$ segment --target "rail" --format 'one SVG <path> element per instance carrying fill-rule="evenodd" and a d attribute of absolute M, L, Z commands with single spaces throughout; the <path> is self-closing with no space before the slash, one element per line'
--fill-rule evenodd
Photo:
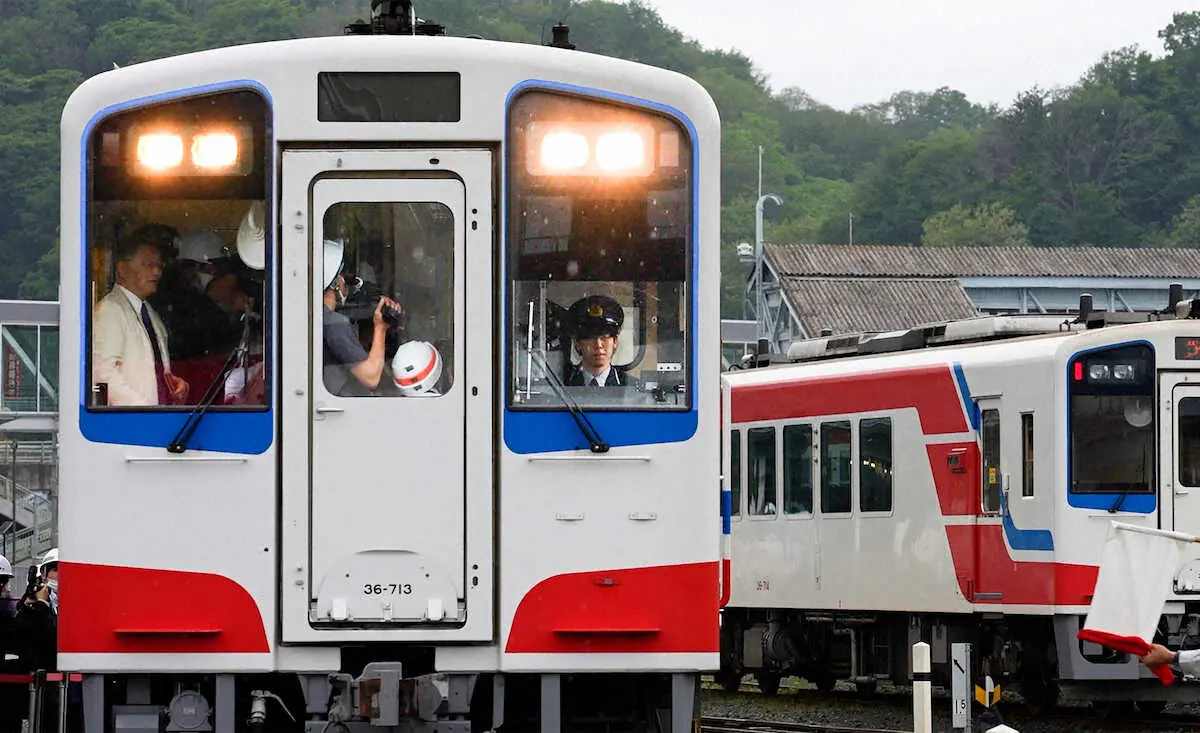
<path fill-rule="evenodd" d="M 700 733 L 911 733 L 911 731 L 900 731 L 892 729 L 860 728 L 823 724 L 809 724 L 784 721 L 773 721 L 711 717 L 702 717 L 700 723 Z"/>

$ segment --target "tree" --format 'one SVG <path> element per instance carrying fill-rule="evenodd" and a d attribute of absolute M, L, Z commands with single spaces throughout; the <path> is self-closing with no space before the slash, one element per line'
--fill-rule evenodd
<path fill-rule="evenodd" d="M 925 220 L 923 227 L 922 246 L 1028 246 L 1029 229 L 1017 217 L 1013 210 L 998 203 L 987 203 L 971 208 L 958 205 L 937 213 Z"/>

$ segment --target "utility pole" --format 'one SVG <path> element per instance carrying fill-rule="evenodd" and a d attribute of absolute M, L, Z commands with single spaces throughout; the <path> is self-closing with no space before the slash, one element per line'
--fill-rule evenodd
<path fill-rule="evenodd" d="M 763 245 L 763 211 L 764 205 L 768 200 L 773 202 L 777 205 L 782 205 L 783 201 L 780 197 L 774 194 L 760 195 L 756 202 L 755 219 L 755 305 L 757 339 L 772 338 L 772 334 L 767 333 L 767 309 L 763 287 L 764 252 Z"/>
<path fill-rule="evenodd" d="M 848 244 L 853 246 L 853 214 L 852 210 L 849 214 L 849 240 Z"/>

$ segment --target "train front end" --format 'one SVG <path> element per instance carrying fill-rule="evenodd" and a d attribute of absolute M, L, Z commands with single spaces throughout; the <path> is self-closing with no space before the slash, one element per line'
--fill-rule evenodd
<path fill-rule="evenodd" d="M 322 730 L 572 730 L 598 721 L 615 730 L 690 730 L 700 671 L 718 666 L 718 323 L 719 123 L 710 97 L 695 82 L 670 72 L 567 50 L 445 38 L 351 36 L 236 47 L 147 63 L 91 78 L 68 101 L 62 124 L 62 344 L 60 668 L 82 672 L 86 731 L 275 729 Z"/>

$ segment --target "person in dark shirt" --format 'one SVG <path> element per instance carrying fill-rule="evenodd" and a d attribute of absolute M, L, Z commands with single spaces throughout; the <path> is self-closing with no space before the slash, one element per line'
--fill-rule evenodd
<path fill-rule="evenodd" d="M 361 396 L 371 394 L 380 386 L 385 366 L 385 346 L 388 327 L 384 311 L 385 307 L 399 313 L 402 307 L 390 298 L 381 295 L 372 315 L 372 338 L 369 350 L 364 348 L 357 336 L 356 329 L 346 316 L 336 311 L 337 307 L 346 301 L 347 285 L 342 273 L 344 247 L 341 242 L 326 240 L 324 244 L 324 283 L 322 325 L 323 337 L 323 375 L 325 387 L 330 393 L 342 396 Z"/>
<path fill-rule="evenodd" d="M 623 308 L 613 299 L 602 295 L 590 295 L 575 302 L 569 309 L 569 315 L 573 330 L 573 341 L 575 349 L 581 356 L 581 364 L 568 366 L 565 382 L 566 386 L 630 386 L 631 382 L 624 369 L 613 365 L 611 361 L 618 345 L 620 332 L 624 318 Z"/>

